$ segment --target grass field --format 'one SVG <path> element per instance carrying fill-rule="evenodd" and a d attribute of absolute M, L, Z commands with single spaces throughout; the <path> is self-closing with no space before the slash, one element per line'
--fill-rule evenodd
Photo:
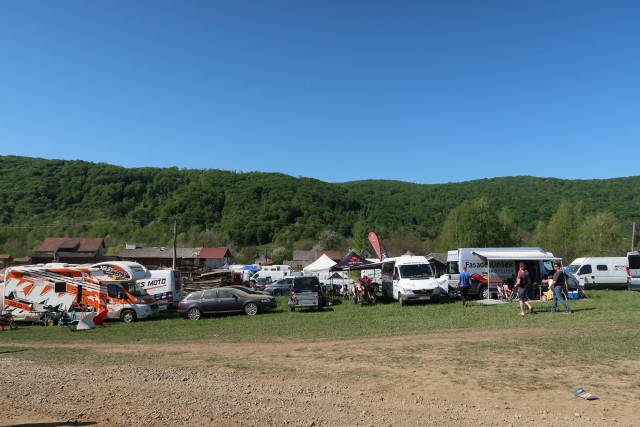
<path fill-rule="evenodd" d="M 22 343 L 145 343 L 195 342 L 213 340 L 225 342 L 266 342 L 283 339 L 316 340 L 329 340 L 383 336 L 409 336 L 427 331 L 473 331 L 480 336 L 488 331 L 504 330 L 505 339 L 502 345 L 510 346 L 519 341 L 508 338 L 531 335 L 529 345 L 535 345 L 541 351 L 556 351 L 560 348 L 569 356 L 614 360 L 618 358 L 633 357 L 640 352 L 640 293 L 624 291 L 592 291 L 587 293 L 588 298 L 570 302 L 574 315 L 550 313 L 551 302 L 534 302 L 535 314 L 519 317 L 517 303 L 494 305 L 473 304 L 465 309 L 458 301 L 405 306 L 390 302 L 381 302 L 374 306 L 361 306 L 348 302 L 337 303 L 321 311 L 305 310 L 290 312 L 286 304 L 286 297 L 279 297 L 277 310 L 255 316 L 235 315 L 209 317 L 198 321 L 189 321 L 179 318 L 173 313 L 163 313 L 160 319 L 129 324 L 110 322 L 103 327 L 92 330 L 72 332 L 68 328 L 58 327 L 24 326 L 15 331 L 6 331 L 0 335 L 2 346 L 18 346 Z"/>

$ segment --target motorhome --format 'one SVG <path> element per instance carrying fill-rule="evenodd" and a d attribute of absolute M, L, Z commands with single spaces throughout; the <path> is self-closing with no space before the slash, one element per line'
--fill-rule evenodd
<path fill-rule="evenodd" d="M 159 305 L 135 281 L 149 275 L 148 270 L 139 264 L 130 262 L 110 262 L 93 265 L 80 265 L 55 263 L 25 266 L 9 267 L 5 273 L 4 302 L 5 308 L 11 307 L 14 318 L 19 321 L 32 321 L 44 311 L 46 306 L 57 307 L 60 311 L 70 312 L 75 306 L 98 312 L 104 306 L 107 311 L 106 319 L 119 319 L 125 322 L 132 322 L 138 320 L 159 315 Z"/>
<path fill-rule="evenodd" d="M 471 277 L 471 287 L 469 295 L 487 299 L 498 294 L 498 286 L 515 284 L 519 262 L 524 262 L 533 282 L 538 282 L 553 273 L 553 262 L 560 259 L 538 247 L 525 247 L 521 248 L 462 248 L 448 251 L 447 258 L 447 269 L 445 274 L 438 279 L 443 286 L 453 290 L 457 285 L 459 272 L 462 266 L 466 267 Z"/>
<path fill-rule="evenodd" d="M 640 291 L 640 252 L 634 251 L 627 254 L 626 260 L 627 280 L 628 288 L 629 290 Z"/>
<path fill-rule="evenodd" d="M 161 270 L 149 270 L 150 277 L 137 280 L 138 284 L 159 303 L 160 310 L 165 310 L 177 307 L 178 302 L 182 299 L 183 289 L 183 278 L 179 270 L 167 269 Z"/>
<path fill-rule="evenodd" d="M 445 287 L 442 287 L 435 277 L 435 273 L 427 260 L 424 256 L 418 256 L 404 255 L 399 257 L 387 258 L 381 263 L 382 277 L 382 292 L 385 297 L 389 299 L 395 299 L 402 305 L 411 302 L 418 302 L 434 300 L 447 296 L 449 290 Z"/>
<path fill-rule="evenodd" d="M 291 272 L 291 269 L 289 265 L 272 265 L 270 266 L 262 266 L 261 269 L 252 275 L 250 280 L 252 285 L 256 284 L 258 278 L 268 278 L 272 281 L 278 280 L 290 276 Z"/>
<path fill-rule="evenodd" d="M 581 286 L 585 289 L 627 289 L 627 258 L 623 257 L 588 257 L 584 258 L 577 258 L 567 267 L 567 271 L 578 277 Z"/>

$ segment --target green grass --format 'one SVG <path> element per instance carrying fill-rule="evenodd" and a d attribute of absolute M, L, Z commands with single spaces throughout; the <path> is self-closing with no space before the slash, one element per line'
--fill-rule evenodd
<path fill-rule="evenodd" d="M 386 336 L 411 336 L 429 331 L 450 332 L 471 331 L 480 338 L 485 334 L 501 331 L 502 340 L 478 340 L 460 346 L 459 353 L 462 358 L 499 351 L 512 354 L 516 357 L 533 357 L 544 359 L 561 351 L 564 357 L 598 361 L 610 361 L 633 357 L 640 352 L 640 293 L 624 291 L 593 291 L 586 293 L 590 298 L 570 302 L 575 314 L 567 315 L 550 313 L 550 302 L 534 303 L 535 313 L 521 318 L 516 303 L 490 306 L 475 303 L 464 309 L 459 301 L 413 305 L 401 307 L 397 302 L 379 303 L 374 306 L 360 306 L 347 302 L 336 304 L 323 310 L 299 310 L 291 313 L 286 304 L 287 297 L 279 297 L 276 311 L 253 316 L 238 315 L 216 316 L 193 321 L 178 318 L 172 313 L 164 313 L 159 320 L 127 324 L 112 322 L 93 330 L 73 332 L 63 327 L 22 326 L 18 330 L 0 332 L 0 354 L 29 348 L 31 352 L 47 352 L 50 347 L 60 344 L 86 344 L 85 353 L 91 354 L 91 344 L 111 344 L 124 349 L 130 343 L 150 343 L 177 344 L 181 342 L 246 342 L 267 343 L 282 340 L 334 340 Z M 60 349 L 54 357 L 65 360 L 65 349 Z M 210 362 L 233 364 L 234 360 Z"/>

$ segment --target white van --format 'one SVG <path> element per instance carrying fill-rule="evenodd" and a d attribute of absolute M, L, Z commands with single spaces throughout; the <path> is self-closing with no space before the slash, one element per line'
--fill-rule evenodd
<path fill-rule="evenodd" d="M 251 281 L 251 285 L 255 285 L 259 278 L 268 278 L 272 281 L 279 280 L 290 276 L 291 272 L 291 269 L 289 265 L 273 265 L 269 266 L 262 266 L 260 270 L 251 276 L 250 283 Z"/>
<path fill-rule="evenodd" d="M 177 307 L 178 302 L 182 299 L 183 289 L 183 279 L 180 270 L 165 269 L 161 270 L 150 270 L 151 277 L 136 281 L 141 287 L 159 303 L 161 310 Z"/>
<path fill-rule="evenodd" d="M 640 251 L 628 252 L 626 259 L 627 278 L 628 290 L 640 291 Z"/>
<path fill-rule="evenodd" d="M 627 257 L 588 257 L 586 258 L 576 258 L 565 270 L 577 276 L 580 282 L 580 286 L 586 289 L 627 289 Z"/>
<path fill-rule="evenodd" d="M 432 300 L 437 300 L 448 295 L 448 289 L 442 287 L 435 277 L 435 273 L 427 260 L 424 256 L 415 256 L 403 255 L 403 256 L 392 258 L 386 258 L 382 263 L 382 292 L 385 297 L 389 299 L 396 299 L 402 305 L 411 302 L 420 302 Z"/>

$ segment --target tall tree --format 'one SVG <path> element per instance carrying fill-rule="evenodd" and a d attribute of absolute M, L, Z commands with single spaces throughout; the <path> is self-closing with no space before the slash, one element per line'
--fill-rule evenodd
<path fill-rule="evenodd" d="M 581 256 L 623 256 L 626 252 L 626 244 L 620 224 L 613 213 L 609 212 L 587 215 L 579 227 L 578 238 L 578 247 Z"/>
<path fill-rule="evenodd" d="M 582 203 L 571 203 L 567 201 L 562 201 L 546 226 L 545 226 L 539 239 L 535 235 L 535 241 L 544 248 L 553 252 L 556 256 L 560 257 L 566 262 L 570 262 L 577 257 L 580 252 L 578 248 L 578 229 L 584 218 L 584 209 Z"/>

